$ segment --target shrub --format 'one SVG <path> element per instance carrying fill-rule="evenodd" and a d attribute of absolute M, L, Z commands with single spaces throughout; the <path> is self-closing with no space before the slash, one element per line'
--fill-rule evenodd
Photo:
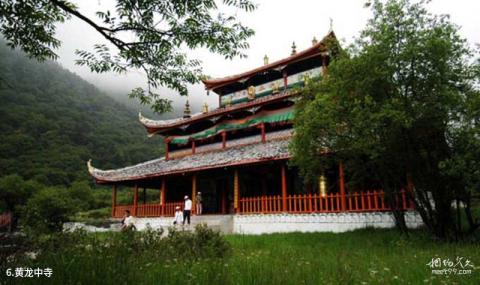
<path fill-rule="evenodd" d="M 36 233 L 44 233 L 57 232 L 61 231 L 65 222 L 69 221 L 69 217 L 76 212 L 77 207 L 74 201 L 70 196 L 66 189 L 50 187 L 39 190 L 29 199 L 26 205 L 22 210 L 22 222 L 27 230 L 32 230 Z"/>

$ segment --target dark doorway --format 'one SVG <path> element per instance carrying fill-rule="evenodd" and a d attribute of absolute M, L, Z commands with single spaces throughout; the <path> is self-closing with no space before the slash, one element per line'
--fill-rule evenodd
<path fill-rule="evenodd" d="M 208 172 L 199 174 L 199 177 L 197 189 L 201 192 L 202 198 L 203 214 L 229 214 L 234 212 L 233 207 L 233 173 L 223 169 L 221 170 L 211 170 Z"/>

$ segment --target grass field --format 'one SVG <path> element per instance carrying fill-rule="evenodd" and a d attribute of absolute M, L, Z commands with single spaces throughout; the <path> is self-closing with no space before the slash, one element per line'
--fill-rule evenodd
<path fill-rule="evenodd" d="M 16 261 L 17 266 L 48 267 L 53 268 L 53 276 L 49 278 L 6 278 L 6 284 L 173 284 L 343 284 L 480 284 L 480 245 L 476 243 L 465 243 L 461 244 L 432 242 L 421 232 L 414 232 L 408 239 L 400 236 L 395 230 L 374 230 L 368 229 L 339 234 L 327 233 L 300 233 L 253 236 L 232 235 L 226 237 L 231 249 L 225 257 L 199 258 L 184 256 L 159 257 L 157 253 L 163 248 L 125 248 L 113 254 L 109 253 L 106 243 L 108 239 L 105 235 L 95 235 L 92 248 L 65 248 L 60 245 L 56 251 L 39 255 L 35 260 L 27 259 L 20 259 Z M 468 258 L 475 268 L 468 267 L 473 273 L 464 275 L 433 275 L 428 264 L 434 257 L 455 262 L 457 257 L 462 257 L 463 266 Z M 461 269 L 458 264 L 451 268 Z"/>

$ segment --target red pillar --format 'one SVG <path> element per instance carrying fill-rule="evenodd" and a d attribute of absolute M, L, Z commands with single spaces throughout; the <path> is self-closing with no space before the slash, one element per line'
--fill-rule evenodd
<path fill-rule="evenodd" d="M 115 185 L 114 183 L 112 190 L 112 217 L 115 217 L 116 208 L 117 188 L 116 183 Z"/>
<path fill-rule="evenodd" d="M 287 212 L 287 189 L 286 172 L 286 168 L 284 164 L 282 164 L 281 169 L 281 177 L 282 195 L 282 210 L 285 212 Z"/>
<path fill-rule="evenodd" d="M 134 193 L 134 198 L 133 205 L 134 203 L 133 215 L 136 216 L 137 216 L 138 197 L 138 186 L 139 185 L 135 184 Z"/>
<path fill-rule="evenodd" d="M 195 154 L 196 150 L 195 142 L 196 141 L 192 140 L 192 154 Z"/>
<path fill-rule="evenodd" d="M 286 71 L 283 72 L 284 87 L 285 91 L 288 87 L 288 76 Z"/>
<path fill-rule="evenodd" d="M 341 209 L 342 211 L 346 211 L 346 197 L 344 179 L 344 171 L 343 164 L 341 161 L 339 164 L 339 181 L 341 201 Z"/>
<path fill-rule="evenodd" d="M 192 193 L 191 197 L 192 205 L 191 213 L 194 214 L 196 214 L 196 203 L 197 185 L 197 178 L 196 174 L 193 174 L 192 177 Z"/>
<path fill-rule="evenodd" d="M 166 179 L 165 176 L 162 180 L 160 198 L 160 202 L 162 206 L 161 208 L 161 212 L 162 216 L 165 215 L 166 203 L 165 199 L 166 193 Z"/>
<path fill-rule="evenodd" d="M 224 130 L 222 133 L 222 147 L 223 149 L 226 148 L 226 133 Z"/>

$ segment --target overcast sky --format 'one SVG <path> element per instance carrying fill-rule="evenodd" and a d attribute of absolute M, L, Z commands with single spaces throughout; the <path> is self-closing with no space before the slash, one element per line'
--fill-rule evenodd
<path fill-rule="evenodd" d="M 297 52 L 309 47 L 314 36 L 319 39 L 326 35 L 330 27 L 330 17 L 333 22 L 333 29 L 340 40 L 347 44 L 351 43 L 365 25 L 371 11 L 363 7 L 365 0 L 337 0 L 333 1 L 301 0 L 290 1 L 280 0 L 257 0 L 258 9 L 251 13 L 238 12 L 237 15 L 242 23 L 254 29 L 256 33 L 249 41 L 250 49 L 246 52 L 249 58 L 228 61 L 220 56 L 211 54 L 204 50 L 189 51 L 190 56 L 201 60 L 205 74 L 215 77 L 223 77 L 243 72 L 263 64 L 263 58 L 266 53 L 270 57 L 270 62 L 281 59 L 290 55 L 292 42 L 296 42 Z M 90 72 L 88 68 L 74 65 L 75 49 L 91 50 L 93 44 L 106 42 L 93 29 L 76 18 L 72 19 L 59 26 L 57 35 L 62 42 L 62 47 L 58 50 L 59 62 L 65 67 L 106 91 L 126 95 L 132 88 L 145 85 L 145 78 L 137 72 L 130 72 L 125 75 L 105 74 L 95 74 Z M 480 8 L 480 0 L 432 0 L 427 9 L 434 14 L 447 14 L 451 15 L 451 21 L 461 26 L 460 32 L 471 44 L 480 43 L 480 23 L 478 15 Z M 218 97 L 213 92 L 207 97 L 203 86 L 199 84 L 189 88 L 193 110 L 199 110 L 201 103 L 207 101 L 211 107 L 218 107 Z M 95 12 L 112 6 L 113 0 L 75 0 L 80 10 L 84 14 L 93 17 Z M 173 99 L 180 98 L 172 91 L 164 89 L 160 92 Z M 181 97 L 177 106 L 184 104 L 185 98 Z"/>

